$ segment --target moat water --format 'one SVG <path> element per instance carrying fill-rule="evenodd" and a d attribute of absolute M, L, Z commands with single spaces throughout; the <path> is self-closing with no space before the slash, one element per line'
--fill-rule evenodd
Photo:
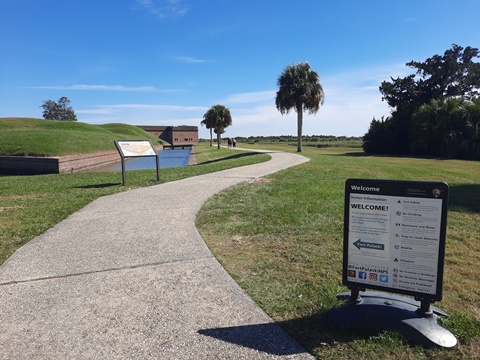
<path fill-rule="evenodd" d="M 160 168 L 169 168 L 187 166 L 190 157 L 191 149 L 165 149 L 158 152 Z M 126 170 L 131 170 L 156 169 L 156 162 L 154 157 L 137 157 L 133 158 L 126 158 L 125 165 Z M 120 160 L 118 163 L 114 163 L 97 167 L 90 171 L 100 172 L 113 171 L 122 171 L 122 166 Z"/>

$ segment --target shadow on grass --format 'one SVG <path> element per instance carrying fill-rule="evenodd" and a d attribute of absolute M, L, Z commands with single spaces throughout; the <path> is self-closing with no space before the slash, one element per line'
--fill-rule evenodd
<path fill-rule="evenodd" d="M 480 184 L 459 184 L 457 185 L 451 185 L 449 190 L 449 204 L 452 210 L 463 210 L 471 212 L 480 213 Z"/>
<path fill-rule="evenodd" d="M 362 152 L 345 152 L 347 153 L 337 154 L 335 156 L 355 157 L 372 157 L 379 156 L 381 155 L 369 154 Z"/>
<path fill-rule="evenodd" d="M 347 153 L 335 154 L 334 156 L 357 157 L 373 157 L 394 158 L 417 159 L 437 160 L 444 161 L 450 160 L 473 161 L 479 161 L 475 159 L 459 159 L 447 157 L 442 157 L 430 155 L 426 155 L 392 154 L 371 153 L 359 152 L 345 152 Z"/>
<path fill-rule="evenodd" d="M 408 159 L 412 158 L 425 159 L 437 159 L 439 158 L 432 157 L 412 156 L 414 155 L 398 154 L 399 155 L 393 154 L 382 154 L 359 152 L 361 151 L 357 152 L 348 152 L 339 154 L 335 154 L 335 156 L 354 157 L 368 157 L 389 158 L 403 158 Z"/>
<path fill-rule="evenodd" d="M 372 327 L 350 328 L 343 329 L 333 326 L 327 317 L 329 312 L 327 311 L 310 316 L 281 322 L 277 324 L 293 337 L 299 340 L 304 347 L 313 354 L 314 350 L 327 346 L 333 346 L 339 343 L 342 344 L 349 343 L 358 340 L 367 340 L 372 337 L 380 334 L 383 330 L 376 329 Z"/>
<path fill-rule="evenodd" d="M 74 188 L 83 189 L 88 189 L 95 188 L 99 189 L 102 188 L 106 188 L 110 187 L 117 186 L 121 185 L 121 183 L 106 183 L 104 184 L 96 184 L 81 186 L 76 187 Z"/>
<path fill-rule="evenodd" d="M 232 155 L 227 157 L 223 157 L 218 159 L 206 161 L 199 164 L 200 165 L 205 165 L 220 162 L 227 160 L 231 160 L 238 159 L 255 155 L 258 155 L 259 153 L 260 152 L 256 152 L 252 151 L 252 152 L 243 153 Z"/>
<path fill-rule="evenodd" d="M 327 318 L 327 312 L 315 315 L 276 323 L 268 323 L 247 325 L 221 328 L 203 329 L 198 331 L 199 334 L 215 338 L 226 342 L 253 349 L 270 354 L 281 356 L 297 354 L 305 352 L 304 348 L 311 353 L 316 349 L 326 346 L 333 346 L 339 343 L 345 343 L 360 339 L 367 339 L 372 336 L 378 335 L 382 331 L 371 329 L 355 329 L 345 330 L 334 328 Z M 301 346 L 284 333 L 286 332 L 293 338 L 301 341 Z"/>

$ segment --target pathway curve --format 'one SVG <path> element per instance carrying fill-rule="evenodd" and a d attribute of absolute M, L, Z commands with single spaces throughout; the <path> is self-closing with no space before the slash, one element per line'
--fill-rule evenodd
<path fill-rule="evenodd" d="M 307 161 L 305 157 L 290 153 L 270 152 L 272 159 L 267 162 L 185 179 L 99 198 L 16 251 L 0 268 L 0 359 L 277 359 L 312 359 L 302 347 L 279 328 L 238 286 L 212 255 L 194 225 L 196 214 L 206 199 L 218 192 L 233 185 L 270 174 Z"/>

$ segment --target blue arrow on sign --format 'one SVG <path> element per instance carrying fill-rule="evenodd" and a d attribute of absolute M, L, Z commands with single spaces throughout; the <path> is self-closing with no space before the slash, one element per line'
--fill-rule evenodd
<path fill-rule="evenodd" d="M 359 239 L 352 244 L 354 245 L 360 250 L 363 248 L 367 249 L 380 250 L 385 250 L 385 245 L 383 244 L 379 244 L 375 243 L 365 242 L 360 239 Z"/>

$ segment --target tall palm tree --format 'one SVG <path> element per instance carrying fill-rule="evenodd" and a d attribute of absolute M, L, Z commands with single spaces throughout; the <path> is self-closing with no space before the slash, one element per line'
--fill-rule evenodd
<path fill-rule="evenodd" d="M 297 128 L 298 142 L 297 151 L 302 152 L 303 111 L 305 110 L 310 114 L 315 114 L 323 104 L 325 95 L 322 86 L 319 81 L 319 74 L 313 70 L 307 62 L 301 63 L 287 66 L 278 79 L 277 83 L 279 90 L 276 94 L 276 106 L 282 115 L 287 114 L 293 108 L 297 113 Z"/>
<path fill-rule="evenodd" d="M 204 119 L 199 123 L 203 126 L 207 126 L 205 127 L 210 130 L 210 147 L 214 146 L 213 145 L 213 134 L 212 134 L 214 126 L 215 126 L 216 118 L 212 116 L 208 117 L 206 117 L 206 116 L 208 112 L 204 115 Z"/>
<path fill-rule="evenodd" d="M 229 109 L 222 105 L 217 104 L 211 107 L 204 115 L 204 120 L 202 120 L 201 124 L 205 124 L 207 128 L 210 128 L 211 138 L 211 146 L 212 144 L 212 128 L 217 135 L 217 145 L 220 150 L 221 134 L 225 132 L 225 128 L 232 125 L 232 118 Z"/>

